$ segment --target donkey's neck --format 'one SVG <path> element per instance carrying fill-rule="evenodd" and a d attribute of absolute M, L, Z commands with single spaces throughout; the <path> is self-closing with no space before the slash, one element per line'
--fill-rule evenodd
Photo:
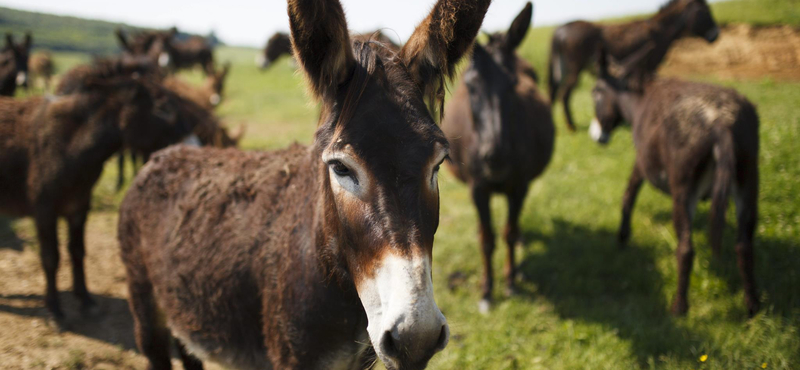
<path fill-rule="evenodd" d="M 618 107 L 624 120 L 628 122 L 634 127 L 637 123 L 639 114 L 641 110 L 643 99 L 643 93 L 631 91 L 620 91 L 618 94 Z"/>

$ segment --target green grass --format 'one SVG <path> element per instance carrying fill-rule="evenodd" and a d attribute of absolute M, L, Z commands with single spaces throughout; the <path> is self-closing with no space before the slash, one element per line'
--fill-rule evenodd
<path fill-rule="evenodd" d="M 711 257 L 706 235 L 709 204 L 700 205 L 694 233 L 696 256 L 690 290 L 690 313 L 684 319 L 671 316 L 667 310 L 676 288 L 675 237 L 671 223 L 671 200 L 648 185 L 642 190 L 633 217 L 633 236 L 628 249 L 618 250 L 614 238 L 619 223 L 621 198 L 634 158 L 630 132 L 620 128 L 606 148 L 593 144 L 585 132 L 593 113 L 589 93 L 593 80 L 587 74 L 572 101 L 579 132 L 572 135 L 565 130 L 560 104 L 554 110 L 558 132 L 555 154 L 546 173 L 531 185 L 521 220 L 525 242 L 517 251 L 523 279 L 518 296 L 505 298 L 496 284 L 496 305 L 489 316 L 481 316 L 477 309 L 481 270 L 476 226 L 478 222 L 467 189 L 448 174 L 441 175 L 441 223 L 434 250 L 434 282 L 436 299 L 451 325 L 452 337 L 449 347 L 434 358 L 429 369 L 758 369 L 765 362 L 768 369 L 800 369 L 800 201 L 800 158 L 796 143 L 800 141 L 800 82 L 751 81 L 708 81 L 735 88 L 757 104 L 761 120 L 761 187 L 754 269 L 764 309 L 753 319 L 747 319 L 733 248 L 734 208 L 730 206 L 722 256 L 718 260 Z M 260 72 L 254 66 L 255 49 L 221 48 L 217 58 L 235 63 L 227 87 L 228 96 L 218 111 L 228 124 L 247 123 L 249 128 L 243 144 L 246 149 L 274 149 L 296 141 L 309 144 L 316 124 L 317 108 L 307 100 L 302 78 L 285 59 L 268 71 Z M 748 0 L 712 5 L 720 22 L 737 21 L 797 23 L 796 1 Z M 520 51 L 543 76 L 552 28 L 533 28 Z M 95 190 L 94 209 L 116 210 L 123 194 L 114 192 L 116 168 L 112 160 Z M 492 207 L 496 230 L 501 231 L 505 217 L 505 201 L 496 197 Z M 501 282 L 505 245 L 499 241 L 494 260 L 496 282 Z M 465 276 L 464 282 L 449 291 L 447 277 L 457 272 Z M 201 78 L 199 72 L 186 74 L 194 82 Z M 64 55 L 58 54 L 58 63 L 69 62 Z"/>

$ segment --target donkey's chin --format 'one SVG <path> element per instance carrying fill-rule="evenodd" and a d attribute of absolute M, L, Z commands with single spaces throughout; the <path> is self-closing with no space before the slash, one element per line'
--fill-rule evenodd
<path fill-rule="evenodd" d="M 597 118 L 594 118 L 591 123 L 589 129 L 589 134 L 592 139 L 596 142 L 602 144 L 607 144 L 609 140 L 609 134 L 603 130 L 603 129 Z"/>
<path fill-rule="evenodd" d="M 371 277 L 362 280 L 358 285 L 358 292 L 368 318 L 367 330 L 374 349 L 377 355 L 389 370 L 405 370 L 424 369 L 434 354 L 445 348 L 449 340 L 449 329 L 443 315 L 434 301 L 431 277 L 430 263 L 428 257 L 410 257 L 388 254 L 378 265 Z"/>

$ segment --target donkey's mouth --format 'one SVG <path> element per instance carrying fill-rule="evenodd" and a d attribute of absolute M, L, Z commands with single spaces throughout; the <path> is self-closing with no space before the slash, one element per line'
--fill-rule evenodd
<path fill-rule="evenodd" d="M 710 30 L 706 33 L 704 38 L 708 41 L 707 42 L 711 43 L 715 42 L 718 38 L 720 33 L 720 29 L 718 27 L 714 27 L 714 28 Z"/>

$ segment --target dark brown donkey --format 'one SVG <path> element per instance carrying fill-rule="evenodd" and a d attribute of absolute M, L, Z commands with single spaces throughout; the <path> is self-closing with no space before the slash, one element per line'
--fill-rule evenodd
<path fill-rule="evenodd" d="M 439 207 L 437 171 L 448 152 L 448 142 L 429 112 L 424 99 L 444 98 L 444 78 L 452 76 L 458 60 L 470 49 L 490 1 L 440 0 L 398 54 L 379 42 L 365 42 L 349 39 L 344 13 L 338 0 L 289 0 L 289 13 L 294 49 L 314 95 L 322 101 L 322 114 L 312 147 L 296 145 L 272 153 L 180 147 L 159 153 L 144 167 L 121 206 L 119 237 L 127 273 L 137 344 L 154 369 L 170 369 L 170 333 L 178 338 L 185 368 L 198 369 L 203 365 L 192 355 L 240 369 L 371 369 L 377 355 L 390 370 L 425 368 L 428 360 L 448 343 L 449 329 L 433 298 L 431 259 Z"/>
<path fill-rule="evenodd" d="M 621 226 L 619 232 L 619 242 L 624 245 L 630 237 L 630 219 L 634 203 L 642 183 L 646 179 L 658 189 L 671 195 L 673 202 L 672 218 L 677 236 L 678 289 L 672 307 L 673 314 L 683 315 L 688 311 L 687 292 L 694 254 L 691 236 L 691 225 L 697 202 L 710 197 L 712 202 L 710 233 L 711 248 L 716 256 L 720 253 L 726 210 L 731 192 L 735 201 L 738 227 L 736 250 L 740 272 L 744 283 L 745 299 L 748 310 L 751 315 L 759 309 L 759 303 L 753 275 L 753 242 L 757 213 L 758 183 L 759 120 L 755 107 L 736 91 L 711 85 L 668 79 L 658 79 L 632 85 L 643 86 L 641 90 L 629 88 L 630 83 L 626 78 L 635 62 L 631 61 L 623 65 L 623 77 L 616 78 L 609 75 L 604 54 L 601 50 L 599 79 L 593 91 L 597 117 L 590 128 L 591 137 L 601 143 L 607 142 L 611 131 L 623 121 L 631 122 L 636 153 L 636 160 L 623 200 Z M 637 58 L 648 50 L 632 54 L 632 58 Z"/>
<path fill-rule="evenodd" d="M 641 67 L 648 72 L 654 72 L 663 59 L 672 43 L 680 37 L 689 36 L 703 37 L 709 42 L 714 42 L 720 33 L 705 0 L 672 0 L 665 5 L 652 18 L 615 25 L 601 25 L 583 21 L 571 22 L 556 29 L 553 36 L 548 71 L 550 99 L 554 105 L 558 98 L 562 101 L 567 125 L 570 130 L 574 131 L 575 127 L 569 105 L 572 92 L 579 82 L 580 72 L 595 61 L 598 48 L 602 45 L 608 53 L 618 60 L 622 60 L 648 42 L 656 42 L 659 49 L 651 53 Z"/>
<path fill-rule="evenodd" d="M 0 96 L 14 96 L 17 86 L 27 87 L 28 81 L 28 62 L 30 50 L 32 43 L 32 38 L 30 33 L 26 33 L 23 43 L 15 44 L 11 33 L 6 33 L 6 44 L 0 53 Z"/>
<path fill-rule="evenodd" d="M 261 54 L 257 55 L 256 60 L 256 64 L 262 69 L 269 68 L 278 59 L 283 55 L 292 56 L 291 41 L 289 35 L 285 33 L 277 32 L 268 40 L 266 45 Z M 396 51 L 400 51 L 400 46 L 379 30 L 376 31 L 355 35 L 351 38 L 363 41 L 375 41 L 380 42 Z"/>
<path fill-rule="evenodd" d="M 63 315 L 57 296 L 56 274 L 59 263 L 59 253 L 56 223 L 58 217 L 65 217 L 68 223 L 69 249 L 73 271 L 73 290 L 82 302 L 82 312 L 91 313 L 95 305 L 85 285 L 83 261 L 84 255 L 84 227 L 90 206 L 92 189 L 102 171 L 105 162 L 124 145 L 145 150 L 154 150 L 180 140 L 191 132 L 192 122 L 184 119 L 176 104 L 177 97 L 161 87 L 146 80 L 98 72 L 94 76 L 88 74 L 73 94 L 44 98 L 40 97 L 18 100 L 7 98 L 0 98 L 0 168 L 0 211 L 15 216 L 34 216 L 42 262 L 47 284 L 45 300 L 48 309 L 58 324 L 62 323 Z M 155 135 L 159 137 L 156 142 L 148 139 Z"/>
<path fill-rule="evenodd" d="M 520 237 L 518 221 L 530 182 L 542 173 L 551 159 L 554 143 L 554 128 L 548 102 L 538 91 L 532 67 L 514 52 L 525 36 L 532 20 L 532 5 L 530 1 L 513 22 L 507 33 L 490 34 L 487 46 L 475 45 L 471 61 L 453 98 L 446 108 L 442 127 L 451 144 L 451 159 L 449 167 L 458 179 L 468 184 L 479 215 L 480 239 L 484 270 L 480 308 L 483 313 L 488 312 L 492 297 L 493 273 L 491 256 L 495 248 L 495 238 L 490 217 L 490 197 L 492 193 L 505 193 L 509 205 L 505 238 L 508 244 L 508 256 L 505 269 L 508 295 L 513 293 L 515 272 L 514 248 Z"/>
<path fill-rule="evenodd" d="M 172 32 L 173 37 L 164 39 L 163 46 L 163 51 L 159 58 L 159 66 L 173 70 L 190 69 L 196 66 L 200 66 L 207 75 L 212 75 L 216 72 L 213 55 L 213 50 L 211 46 L 205 38 L 198 36 L 191 36 L 185 40 L 179 40 L 173 36 L 177 35 L 177 31 Z M 157 47 L 160 44 L 153 44 Z"/>

